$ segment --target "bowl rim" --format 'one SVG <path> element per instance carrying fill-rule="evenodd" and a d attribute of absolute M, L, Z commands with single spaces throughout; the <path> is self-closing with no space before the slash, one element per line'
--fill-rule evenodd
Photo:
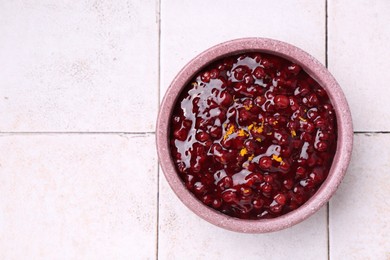
<path fill-rule="evenodd" d="M 335 192 L 344 177 L 350 161 L 353 144 L 353 133 L 352 118 L 347 101 L 341 88 L 328 69 L 312 56 L 299 48 L 288 43 L 272 39 L 255 37 L 257 38 L 241 38 L 221 43 L 206 50 L 187 63 L 175 77 L 167 90 L 161 103 L 156 126 L 156 137 L 157 151 L 161 167 L 168 183 L 179 199 L 193 212 L 205 220 L 217 226 L 233 231 L 245 233 L 263 233 L 281 230 L 299 223 L 315 213 L 328 201 Z M 212 62 L 221 58 L 245 52 L 261 52 L 273 54 L 294 62 L 298 64 L 326 90 L 333 106 L 336 114 L 338 136 L 336 152 L 328 176 L 314 195 L 306 202 L 297 209 L 281 216 L 271 219 L 252 220 L 240 219 L 226 215 L 205 205 L 194 196 L 185 186 L 177 173 L 171 157 L 169 142 L 169 120 L 178 96 L 191 78 L 200 70 Z"/>

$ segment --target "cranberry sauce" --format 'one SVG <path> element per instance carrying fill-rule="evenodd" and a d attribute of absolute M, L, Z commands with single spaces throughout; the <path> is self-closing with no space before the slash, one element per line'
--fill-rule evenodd
<path fill-rule="evenodd" d="M 170 140 L 172 157 L 179 175 L 188 189 L 206 205 L 230 216 L 246 219 L 274 218 L 294 210 L 307 201 L 318 189 L 327 176 L 335 153 L 337 134 L 335 113 L 325 90 L 298 65 L 279 57 L 263 53 L 247 53 L 225 58 L 213 63 L 193 78 L 185 88 L 178 99 L 171 118 Z"/>

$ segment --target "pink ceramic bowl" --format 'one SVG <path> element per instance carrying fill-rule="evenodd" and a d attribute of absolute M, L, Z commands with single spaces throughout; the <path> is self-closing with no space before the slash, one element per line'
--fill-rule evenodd
<path fill-rule="evenodd" d="M 346 172 L 350 159 L 353 142 L 353 133 L 351 116 L 346 99 L 340 87 L 334 78 L 325 67 L 314 58 L 299 48 L 283 42 L 264 38 L 243 38 L 219 44 L 203 52 L 188 63 L 176 76 L 168 89 L 162 102 L 157 122 L 157 148 L 160 163 L 168 183 L 179 198 L 185 205 L 200 217 L 217 226 L 234 231 L 248 233 L 262 233 L 280 230 L 299 223 L 319 210 L 331 197 L 335 192 Z M 185 186 L 176 172 L 175 167 L 170 155 L 169 139 L 170 117 L 178 95 L 195 74 L 210 63 L 218 59 L 235 54 L 255 51 L 269 53 L 282 57 L 298 64 L 327 91 L 336 113 L 338 131 L 337 150 L 328 177 L 315 194 L 304 204 L 295 210 L 277 218 L 260 220 L 247 220 L 231 217 L 210 208 L 197 199 Z"/>

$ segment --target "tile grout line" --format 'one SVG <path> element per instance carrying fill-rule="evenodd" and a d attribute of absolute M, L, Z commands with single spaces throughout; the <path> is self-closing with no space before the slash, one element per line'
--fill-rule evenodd
<path fill-rule="evenodd" d="M 325 65 L 327 69 L 328 67 L 328 0 L 325 0 Z M 329 218 L 330 212 L 329 202 L 328 200 L 326 207 L 326 219 L 327 239 L 327 259 L 330 260 L 330 227 L 329 229 L 330 223 L 330 216 Z"/>
<path fill-rule="evenodd" d="M 158 0 L 156 1 L 157 7 L 156 5 L 157 10 L 158 34 L 158 54 L 157 56 L 158 68 L 157 85 L 158 83 L 157 94 L 157 111 L 159 111 L 160 104 L 161 80 L 161 1 L 163 0 Z M 157 163 L 157 210 L 156 215 L 157 213 L 156 220 L 156 257 L 155 255 L 156 260 L 160 259 L 159 258 L 159 237 L 160 213 L 159 215 L 160 207 L 160 198 L 159 194 L 160 188 L 160 170 L 158 162 Z"/>
<path fill-rule="evenodd" d="M 325 65 L 327 69 L 328 67 L 328 0 L 325 0 Z"/>
<path fill-rule="evenodd" d="M 326 207 L 326 211 L 327 225 L 327 250 L 328 252 L 327 259 L 330 260 L 330 228 L 329 230 L 330 222 L 330 205 L 328 200 Z"/>
<path fill-rule="evenodd" d="M 159 256 L 159 204 L 159 188 L 160 184 L 159 179 L 160 172 L 159 165 L 157 165 L 157 212 L 156 229 L 156 260 L 158 260 Z"/>

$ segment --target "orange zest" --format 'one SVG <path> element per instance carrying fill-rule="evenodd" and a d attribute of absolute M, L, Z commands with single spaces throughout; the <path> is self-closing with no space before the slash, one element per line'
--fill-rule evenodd
<path fill-rule="evenodd" d="M 274 154 L 272 155 L 272 159 L 278 162 L 282 162 L 283 161 L 282 158 Z"/>
<path fill-rule="evenodd" d="M 244 105 L 244 108 L 247 110 L 249 110 L 254 106 L 251 104 L 247 105 Z"/>
<path fill-rule="evenodd" d="M 240 156 L 245 156 L 248 152 L 246 148 L 242 148 L 239 153 Z"/>
<path fill-rule="evenodd" d="M 291 130 L 291 136 L 294 137 L 296 136 L 296 131 L 295 130 Z"/>
<path fill-rule="evenodd" d="M 235 128 L 234 125 L 231 125 L 226 132 L 223 138 L 223 140 L 226 140 L 229 136 L 235 132 Z"/>
<path fill-rule="evenodd" d="M 249 135 L 245 130 L 241 129 L 240 128 L 237 134 L 237 136 L 243 137 L 244 136 L 249 136 Z"/>

